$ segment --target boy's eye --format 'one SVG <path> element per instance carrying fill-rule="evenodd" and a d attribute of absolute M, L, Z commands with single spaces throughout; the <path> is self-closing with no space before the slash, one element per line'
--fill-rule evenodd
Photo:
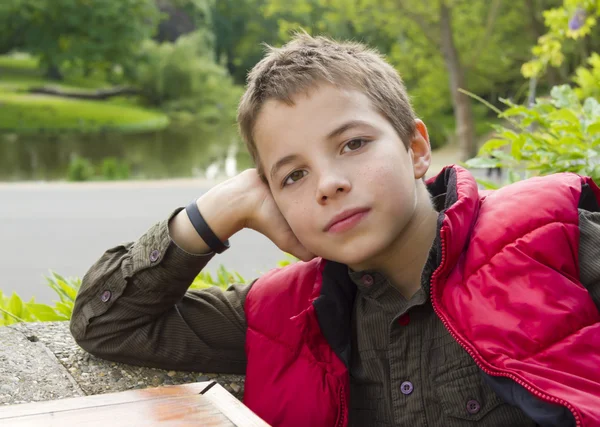
<path fill-rule="evenodd" d="M 284 182 L 284 186 L 292 184 L 305 176 L 307 172 L 304 170 L 296 170 L 287 176 Z"/>
<path fill-rule="evenodd" d="M 364 139 L 358 138 L 352 140 L 345 144 L 342 150 L 342 152 L 354 151 L 357 150 L 363 146 L 366 142 Z"/>

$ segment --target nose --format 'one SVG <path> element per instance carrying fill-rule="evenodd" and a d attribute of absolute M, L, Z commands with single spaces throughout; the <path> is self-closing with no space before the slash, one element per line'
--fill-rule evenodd
<path fill-rule="evenodd" d="M 317 190 L 316 198 L 318 203 L 322 204 L 328 201 L 336 198 L 347 193 L 351 190 L 351 185 L 348 179 L 340 174 L 328 173 L 321 176 Z"/>

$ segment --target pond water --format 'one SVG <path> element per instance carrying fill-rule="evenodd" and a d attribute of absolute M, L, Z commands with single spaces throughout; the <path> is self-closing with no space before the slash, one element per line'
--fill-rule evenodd
<path fill-rule="evenodd" d="M 249 156 L 242 146 L 234 126 L 195 125 L 182 127 L 171 127 L 163 131 L 146 134 L 111 134 L 87 135 L 70 134 L 58 135 L 28 135 L 0 134 L 0 181 L 23 181 L 34 180 L 38 181 L 65 180 L 73 158 L 80 157 L 89 159 L 94 167 L 99 168 L 105 158 L 113 157 L 129 165 L 132 179 L 155 179 L 205 176 L 206 171 L 224 170 L 228 155 L 235 154 L 237 171 L 251 164 Z"/>

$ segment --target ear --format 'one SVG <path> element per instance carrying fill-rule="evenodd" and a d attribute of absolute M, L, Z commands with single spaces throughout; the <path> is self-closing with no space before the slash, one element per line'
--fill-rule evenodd
<path fill-rule="evenodd" d="M 415 126 L 416 124 L 415 132 L 410 143 L 410 152 L 412 155 L 413 166 L 415 179 L 420 179 L 424 177 L 431 164 L 431 150 L 427 128 L 421 119 L 415 119 Z"/>

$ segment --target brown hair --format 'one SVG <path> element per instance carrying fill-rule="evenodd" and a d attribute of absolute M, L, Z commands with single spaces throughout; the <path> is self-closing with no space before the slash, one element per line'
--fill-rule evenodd
<path fill-rule="evenodd" d="M 239 104 L 237 119 L 241 135 L 259 171 L 260 176 L 264 178 L 260 160 L 253 134 L 254 127 L 264 102 L 273 99 L 293 106 L 292 96 L 307 91 L 319 83 L 327 83 L 342 87 L 347 87 L 359 90 L 366 94 L 373 104 L 389 121 L 407 147 L 415 131 L 415 115 L 401 78 L 395 69 L 376 51 L 356 42 L 338 42 L 322 36 L 313 37 L 303 31 L 294 36 L 292 40 L 280 48 L 267 46 L 267 55 L 249 72 L 246 90 Z"/>

